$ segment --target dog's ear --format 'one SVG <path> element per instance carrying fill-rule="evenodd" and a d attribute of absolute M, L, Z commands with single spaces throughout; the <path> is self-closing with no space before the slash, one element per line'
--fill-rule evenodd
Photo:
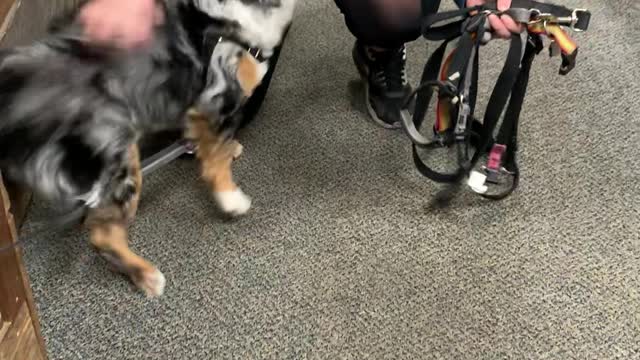
<path fill-rule="evenodd" d="M 268 70 L 268 66 L 267 62 L 261 63 L 257 61 L 254 57 L 244 50 L 238 59 L 237 78 L 241 86 L 245 96 L 249 97 L 260 84 L 265 75 Z"/>

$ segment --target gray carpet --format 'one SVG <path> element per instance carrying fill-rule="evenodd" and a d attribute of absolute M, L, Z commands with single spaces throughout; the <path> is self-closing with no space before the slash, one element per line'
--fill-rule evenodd
<path fill-rule="evenodd" d="M 536 62 L 522 120 L 522 186 L 509 200 L 493 204 L 464 193 L 447 210 L 433 211 L 426 206 L 439 187 L 419 176 L 412 166 L 409 143 L 402 133 L 382 130 L 370 123 L 363 112 L 362 93 L 350 56 L 352 40 L 331 0 L 304 0 L 258 122 L 243 135 L 246 152 L 235 171 L 246 192 L 253 196 L 255 205 L 249 216 L 230 222 L 220 220 L 191 160 L 183 159 L 146 179 L 140 214 L 132 229 L 133 247 L 160 267 L 169 280 L 165 296 L 149 301 L 106 267 L 87 245 L 86 234 L 70 231 L 27 245 L 27 261 L 51 359 L 292 359 L 311 358 L 334 359 L 640 359 L 640 190 L 637 167 L 640 154 L 640 50 L 637 0 L 570 0 L 566 4 L 587 6 L 595 13 L 591 32 L 577 37 L 582 47 L 578 68 L 567 78 L 557 76 L 558 60 L 540 56 Z M 504 43 L 484 48 L 483 99 L 505 53 Z M 415 81 L 425 57 L 425 44 L 420 41 L 409 46 L 410 76 Z M 43 220 L 47 209 L 36 204 L 30 221 Z"/>

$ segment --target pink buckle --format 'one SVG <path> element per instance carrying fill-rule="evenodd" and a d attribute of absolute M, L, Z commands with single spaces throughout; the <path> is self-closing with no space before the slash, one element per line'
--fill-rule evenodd
<path fill-rule="evenodd" d="M 506 145 L 498 144 L 494 144 L 490 152 L 486 168 L 491 171 L 499 171 L 501 167 L 502 161 L 502 157 L 506 150 Z"/>

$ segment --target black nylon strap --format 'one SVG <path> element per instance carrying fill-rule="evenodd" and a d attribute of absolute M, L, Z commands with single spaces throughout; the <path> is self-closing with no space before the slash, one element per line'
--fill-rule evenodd
<path fill-rule="evenodd" d="M 412 152 L 413 157 L 416 168 L 422 175 L 436 182 L 441 183 L 456 183 L 460 181 L 463 176 L 463 172 L 459 169 L 453 173 L 442 173 L 435 171 L 426 165 L 421 158 L 417 151 L 417 146 L 413 145 Z M 438 145 L 434 144 L 431 148 L 435 148 Z"/>
<path fill-rule="evenodd" d="M 591 12 L 584 10 L 573 10 L 564 6 L 540 2 L 531 0 L 512 0 L 511 8 L 536 9 L 542 13 L 547 13 L 557 17 L 573 17 L 574 15 L 577 17 L 576 22 L 573 26 L 573 28 L 583 31 L 588 30 L 591 17 Z M 497 0 L 489 0 L 484 4 L 483 8 L 489 10 L 497 10 Z"/>
<path fill-rule="evenodd" d="M 481 141 L 479 146 L 470 163 L 470 167 L 473 167 L 484 153 L 489 145 L 493 140 L 493 132 L 502 113 L 506 105 L 519 74 L 522 55 L 522 37 L 518 34 L 513 34 L 511 38 L 511 43 L 505 64 L 499 76 L 488 103 L 483 122 L 483 134 L 481 134 Z"/>
<path fill-rule="evenodd" d="M 455 34 L 462 22 L 474 11 L 480 11 L 485 10 L 498 11 L 496 0 L 488 0 L 484 5 L 437 13 L 440 4 L 439 0 L 435 1 L 423 0 L 422 5 L 423 12 L 422 33 L 427 39 L 436 41 L 445 39 Z M 554 16 L 567 18 L 576 17 L 576 21 L 572 28 L 583 31 L 588 30 L 591 17 L 591 12 L 584 10 L 573 10 L 563 6 L 551 4 L 530 0 L 512 0 L 511 9 L 520 9 L 537 10 L 542 14 L 546 13 Z M 446 24 L 438 24 L 446 21 Z"/>
<path fill-rule="evenodd" d="M 509 155 L 514 154 L 517 150 L 517 137 L 518 121 L 520 117 L 525 95 L 527 90 L 531 68 L 533 60 L 543 46 L 542 41 L 539 36 L 530 36 L 523 59 L 520 73 L 512 91 L 510 100 L 499 132 L 496 141 L 499 144 L 504 144 L 508 146 L 506 154 L 505 163 L 509 163 Z"/>
<path fill-rule="evenodd" d="M 421 90 L 416 90 L 416 104 L 413 119 L 413 124 L 407 124 L 407 119 L 403 120 L 405 130 L 412 139 L 412 153 L 415 165 L 418 171 L 424 176 L 434 181 L 442 183 L 455 183 L 460 177 L 460 172 L 449 174 L 442 173 L 435 171 L 427 166 L 421 159 L 417 149 L 420 147 L 427 149 L 432 149 L 442 146 L 439 142 L 431 141 L 420 134 L 418 129 L 421 128 L 426 114 L 429 108 L 429 104 L 433 95 L 433 87 L 429 86 Z M 437 82 L 439 72 L 447 46 L 452 39 L 448 39 L 441 44 L 433 53 L 425 66 L 420 84 L 428 84 Z M 420 136 L 416 139 L 416 132 Z"/>
<path fill-rule="evenodd" d="M 540 2 L 531 0 L 512 0 L 511 4 L 511 8 L 536 9 L 543 13 L 548 13 L 558 17 L 572 16 L 573 10 L 563 6 L 545 3 Z M 487 0 L 483 7 L 489 10 L 497 10 L 497 0 Z"/>
<path fill-rule="evenodd" d="M 446 26 L 446 24 L 452 22 L 452 19 L 463 21 L 467 19 L 472 12 L 481 10 L 484 6 L 477 6 L 471 7 L 447 11 L 426 14 L 422 22 L 423 28 L 432 31 L 436 31 L 442 26 Z M 445 24 L 441 24 L 438 26 L 440 22 L 445 22 Z"/>
<path fill-rule="evenodd" d="M 425 116 L 429 109 L 429 104 L 433 95 L 433 86 L 423 86 L 434 83 L 438 80 L 439 71 L 449 40 L 447 40 L 438 47 L 430 57 L 425 66 L 423 72 L 419 87 L 414 90 L 416 100 L 412 123 L 405 123 L 405 130 L 409 132 L 413 132 L 411 128 L 412 126 L 418 134 L 421 127 Z M 424 143 L 424 141 L 418 141 L 418 143 Z"/>
<path fill-rule="evenodd" d="M 519 74 L 522 51 L 522 38 L 518 35 L 513 35 L 511 41 L 509 52 L 505 64 L 490 98 L 487 107 L 482 129 L 483 131 L 478 142 L 479 146 L 476 149 L 470 161 L 469 159 L 468 148 L 470 139 L 468 135 L 465 141 L 457 143 L 459 169 L 452 173 L 442 173 L 434 170 L 425 164 L 418 153 L 416 145 L 414 143 L 412 151 L 415 166 L 420 173 L 431 180 L 442 183 L 454 183 L 463 179 L 478 161 L 485 152 L 487 148 L 493 141 L 493 132 L 510 96 L 512 90 Z M 431 149 L 437 147 L 438 143 L 430 143 L 424 148 Z M 470 128 L 473 120 L 473 114 L 470 114 L 468 121 L 468 128 Z M 476 61 L 471 65 L 476 67 Z M 421 125 L 421 119 L 415 119 L 420 121 Z"/>
<path fill-rule="evenodd" d="M 476 106 L 478 87 L 479 50 L 483 37 L 488 14 L 497 11 L 496 0 L 489 0 L 485 5 L 481 6 L 433 14 L 439 6 L 440 1 L 422 0 L 424 18 L 422 28 L 423 36 L 429 40 L 445 40 L 429 59 L 422 75 L 422 89 L 417 92 L 416 107 L 412 123 L 407 115 L 403 117 L 403 123 L 412 140 L 412 153 L 416 168 L 423 175 L 437 182 L 458 184 L 476 165 L 494 143 L 507 146 L 500 165 L 505 168 L 512 177 L 511 187 L 501 193 L 481 194 L 488 199 L 499 200 L 511 194 L 519 184 L 519 170 L 516 162 L 518 123 L 528 85 L 530 72 L 533 60 L 543 47 L 540 35 L 512 35 L 508 55 L 488 102 L 482 125 L 473 116 Z M 459 99 L 463 99 L 463 107 L 451 107 L 449 115 L 453 119 L 458 119 L 458 126 L 453 143 L 450 128 L 443 138 L 431 141 L 419 133 L 433 94 L 433 86 L 438 85 L 442 91 L 441 83 L 451 83 Z M 591 15 L 587 10 L 571 10 L 565 7 L 528 0 L 512 0 L 513 15 L 524 23 L 531 17 L 548 14 L 560 24 L 586 31 Z M 428 156 L 429 150 L 450 146 L 455 143 L 458 156 L 458 169 L 452 173 L 443 173 L 435 171 L 426 165 L 417 148 L 428 150 L 423 156 Z M 448 43 L 459 36 L 458 45 L 446 72 L 447 79 L 438 81 L 441 64 Z M 503 112 L 505 113 L 496 140 L 492 135 L 500 122 Z M 469 108 L 468 117 L 462 118 L 457 115 L 466 116 L 467 104 Z M 471 146 L 476 149 L 469 160 Z M 464 109 L 466 114 L 458 114 L 460 109 Z M 443 92 L 438 95 L 443 99 Z"/>
<path fill-rule="evenodd" d="M 519 185 L 520 175 L 516 157 L 518 146 L 517 140 L 520 115 L 529 81 L 531 66 L 536 55 L 540 52 L 543 47 L 542 40 L 538 35 L 529 36 L 528 42 L 522 62 L 520 73 L 512 91 L 508 106 L 498 135 L 496 139 L 496 144 L 502 144 L 507 146 L 502 163 L 505 169 L 512 174 L 513 181 L 509 189 L 501 193 L 495 194 L 480 194 L 484 197 L 491 200 L 501 200 L 507 197 L 516 190 Z"/>
<path fill-rule="evenodd" d="M 454 74 L 458 73 L 458 78 L 454 80 L 451 80 L 454 85 L 459 88 L 461 84 L 469 62 L 472 61 L 471 57 L 472 49 L 475 45 L 471 33 L 465 32 L 460 38 L 452 60 L 447 71 L 446 77 L 451 78 Z"/>
<path fill-rule="evenodd" d="M 475 72 L 477 58 L 478 48 L 480 44 L 479 37 L 473 38 L 469 32 L 465 32 L 455 51 L 454 56 L 447 75 L 458 73 L 458 78 L 450 81 L 460 93 L 459 85 L 463 82 L 467 69 L 471 65 Z M 454 173 L 445 173 L 436 171 L 426 165 L 418 153 L 417 148 L 421 147 L 429 149 L 437 148 L 443 145 L 439 142 L 417 143 L 414 141 L 412 152 L 415 165 L 419 172 L 424 176 L 434 181 L 442 183 L 454 183 L 459 181 L 465 175 L 464 168 L 460 166 Z M 423 73 L 423 80 L 427 79 L 431 81 L 438 78 L 439 70 L 449 39 L 438 48 L 430 58 Z M 424 115 L 428 108 L 432 93 L 418 94 L 418 98 L 414 115 L 414 125 L 420 128 L 424 119 Z M 459 163 L 466 163 L 468 160 L 468 136 L 463 141 L 459 141 L 455 144 L 458 150 Z M 474 115 L 471 113 L 467 119 L 467 128 L 468 128 Z M 476 56 L 471 60 L 471 54 L 474 47 L 476 48 Z M 469 92 L 476 91 L 473 85 Z M 471 96 L 475 98 L 475 93 Z M 478 22 L 482 25 L 483 21 Z M 452 113 L 457 114 L 454 110 Z M 473 61 L 472 65 L 469 61 Z"/>

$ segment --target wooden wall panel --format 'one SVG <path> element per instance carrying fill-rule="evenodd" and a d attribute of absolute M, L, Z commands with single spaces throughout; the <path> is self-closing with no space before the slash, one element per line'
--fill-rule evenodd
<path fill-rule="evenodd" d="M 67 8 L 80 2 L 80 0 L 15 0 L 19 7 L 4 37 L 0 42 L 0 47 L 13 46 L 26 44 L 39 37 L 43 34 L 51 17 Z"/>
<path fill-rule="evenodd" d="M 5 20 L 0 28 L 0 47 L 8 47 L 27 44 L 37 38 L 42 36 L 51 17 L 59 13 L 72 6 L 76 6 L 81 0 L 0 0 L 0 20 Z M 10 197 L 12 206 L 11 210 L 15 217 L 16 225 L 19 230 L 31 200 L 31 194 L 27 191 L 19 186 L 8 181 L 5 184 Z"/>
<path fill-rule="evenodd" d="M 39 322 L 28 279 L 23 263 L 21 251 L 17 248 L 11 251 L 0 252 L 0 360 L 43 360 L 47 359 L 44 341 L 41 335 Z M 8 47 L 27 44 L 43 35 L 48 23 L 52 16 L 70 6 L 74 6 L 79 0 L 0 0 L 0 47 Z M 29 198 L 28 193 L 18 187 L 10 186 L 12 193 L 11 198 L 5 188 L 0 173 L 0 248 L 13 243 L 18 239 L 14 221 L 14 214 L 21 219 L 24 215 Z M 14 200 L 15 204 L 10 203 L 10 198 Z"/>
<path fill-rule="evenodd" d="M 0 360 L 41 360 L 46 359 L 46 353 L 44 341 L 41 336 L 40 327 L 26 271 L 22 259 L 22 254 L 20 248 L 15 248 L 8 251 L 0 251 Z M 17 233 L 14 225 L 13 216 L 9 210 L 9 198 L 3 184 L 0 173 L 0 248 L 4 248 L 9 245 L 14 244 L 17 239 Z"/>

